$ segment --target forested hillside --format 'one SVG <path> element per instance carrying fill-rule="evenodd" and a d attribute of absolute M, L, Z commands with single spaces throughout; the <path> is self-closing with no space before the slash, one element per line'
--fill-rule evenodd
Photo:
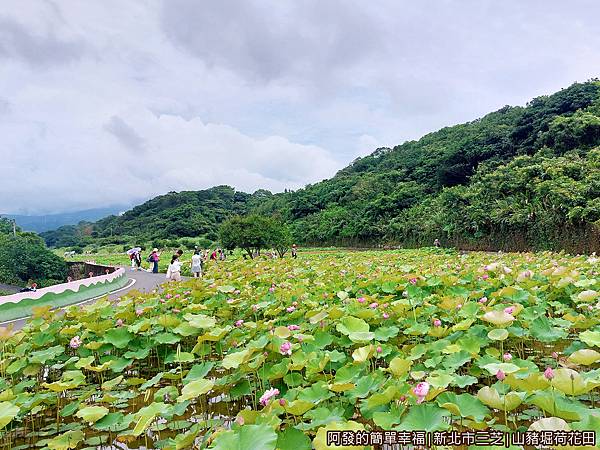
<path fill-rule="evenodd" d="M 306 244 L 370 245 L 389 244 L 414 245 L 429 244 L 437 237 L 447 244 L 470 248 L 518 250 L 543 248 L 591 251 L 600 249 L 600 83 L 596 80 L 585 83 L 577 83 L 552 95 L 536 98 L 525 107 L 505 107 L 473 122 L 449 127 L 395 147 L 378 149 L 373 154 L 355 161 L 332 178 L 297 191 L 272 195 L 265 190 L 249 195 L 224 186 L 197 192 L 172 193 L 158 197 L 137 207 L 120 217 L 110 217 L 95 224 L 43 234 L 49 245 L 59 245 L 56 235 L 97 237 L 132 236 L 155 238 L 185 236 L 215 238 L 218 224 L 226 217 L 251 211 L 269 215 L 276 214 L 290 223 L 296 241 Z"/>

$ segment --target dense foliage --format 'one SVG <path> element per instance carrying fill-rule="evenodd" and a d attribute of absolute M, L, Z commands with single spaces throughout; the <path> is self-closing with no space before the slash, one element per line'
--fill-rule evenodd
<path fill-rule="evenodd" d="M 49 245 L 71 245 L 74 234 L 102 237 L 134 235 L 149 237 L 183 236 L 215 238 L 219 223 L 230 216 L 251 212 L 266 215 L 277 214 L 290 224 L 294 240 L 307 244 L 373 245 L 380 244 L 421 245 L 439 237 L 443 243 L 467 248 L 523 250 L 533 248 L 565 249 L 578 252 L 600 250 L 600 189 L 598 176 L 600 140 L 600 81 L 574 84 L 552 95 L 536 98 L 525 107 L 505 107 L 475 121 L 446 128 L 392 148 L 382 148 L 367 157 L 358 159 L 330 179 L 298 190 L 273 195 L 262 190 L 250 195 L 221 186 L 207 191 L 174 193 L 159 197 L 135 208 L 121 217 L 111 217 L 96 224 L 61 230 L 44 234 Z"/>
<path fill-rule="evenodd" d="M 260 251 L 263 249 L 271 248 L 276 250 L 280 257 L 283 257 L 290 247 L 292 238 L 287 225 L 272 217 L 260 216 L 255 214 L 251 214 L 246 216 L 236 216 L 227 220 L 221 225 L 219 233 L 220 241 L 226 249 L 230 249 L 239 248 L 243 249 L 250 258 L 254 258 L 255 255 L 260 255 Z"/>
<path fill-rule="evenodd" d="M 0 329 L 0 425 L 2 445 L 13 450 L 29 448 L 68 449 L 127 444 L 128 448 L 300 449 L 340 448 L 325 445 L 326 430 L 425 430 L 431 432 L 471 429 L 493 431 L 590 430 L 600 437 L 600 411 L 596 405 L 600 383 L 600 325 L 598 259 L 557 254 L 467 254 L 425 249 L 416 251 L 303 254 L 297 259 L 232 261 L 208 266 L 207 278 L 169 285 L 163 292 L 128 296 L 116 302 L 102 301 L 83 307 L 72 307 L 62 316 L 42 308 L 21 332 Z M 455 448 L 439 444 L 438 449 Z"/>
<path fill-rule="evenodd" d="M 16 235 L 13 235 L 12 223 L 5 219 L 0 219 L 0 283 L 19 285 L 24 285 L 31 281 L 36 282 L 38 286 L 42 287 L 65 281 L 67 274 L 67 266 L 65 261 L 47 249 L 43 240 L 37 234 L 18 231 Z"/>

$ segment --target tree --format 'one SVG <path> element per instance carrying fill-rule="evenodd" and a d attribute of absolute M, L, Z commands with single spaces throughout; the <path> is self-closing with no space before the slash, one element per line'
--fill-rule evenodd
<path fill-rule="evenodd" d="M 271 224 L 269 240 L 269 244 L 276 250 L 280 258 L 283 258 L 289 249 L 292 243 L 292 236 L 289 228 L 286 224 L 276 220 L 277 219 L 271 219 Z"/>
<path fill-rule="evenodd" d="M 281 257 L 285 254 L 291 242 L 291 234 L 286 225 L 273 218 L 254 214 L 244 217 L 240 216 L 236 216 L 224 222 L 220 229 L 220 240 L 223 247 L 227 249 L 242 248 L 252 258 L 263 249 L 270 247 L 274 247 Z"/>
<path fill-rule="evenodd" d="M 47 249 L 42 239 L 34 233 L 19 233 L 15 236 L 7 234 L 0 234 L 0 282 L 12 284 L 24 284 L 33 279 L 41 287 L 63 282 L 67 275 L 67 265 L 65 261 Z"/>

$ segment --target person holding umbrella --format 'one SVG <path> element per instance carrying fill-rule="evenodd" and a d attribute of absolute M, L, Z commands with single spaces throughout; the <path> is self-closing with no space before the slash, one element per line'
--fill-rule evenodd
<path fill-rule="evenodd" d="M 130 257 L 131 261 L 131 269 L 132 271 L 137 270 L 135 269 L 140 270 L 141 264 L 141 249 L 140 247 L 136 247 L 127 251 L 127 255 Z"/>

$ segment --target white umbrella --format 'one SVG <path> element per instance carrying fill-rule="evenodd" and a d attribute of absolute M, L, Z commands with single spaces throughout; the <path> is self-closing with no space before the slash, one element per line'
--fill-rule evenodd
<path fill-rule="evenodd" d="M 130 256 L 133 254 L 137 253 L 141 251 L 141 249 L 140 247 L 136 247 L 127 251 L 127 255 Z"/>

